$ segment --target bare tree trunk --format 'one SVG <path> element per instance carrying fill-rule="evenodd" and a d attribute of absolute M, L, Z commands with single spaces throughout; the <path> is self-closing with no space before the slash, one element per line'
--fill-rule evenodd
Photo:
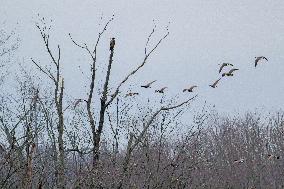
<path fill-rule="evenodd" d="M 93 165 L 96 165 L 98 160 L 99 160 L 99 150 L 100 146 L 101 136 L 103 129 L 105 116 L 106 108 L 107 96 L 108 90 L 108 86 L 110 78 L 111 68 L 113 60 L 114 49 L 113 47 L 110 51 L 110 53 L 109 62 L 104 85 L 103 92 L 101 99 L 101 106 L 99 118 L 99 123 L 97 131 L 96 130 L 94 140 L 93 161 Z"/>
<path fill-rule="evenodd" d="M 33 143 L 30 150 L 29 155 L 28 153 L 27 166 L 26 184 L 25 188 L 28 189 L 32 189 L 32 184 L 33 168 L 33 162 L 32 164 L 33 154 L 34 154 L 36 145 Z"/>
<path fill-rule="evenodd" d="M 77 42 L 72 39 L 70 32 L 69 35 L 73 43 L 78 47 L 83 49 L 87 51 L 90 56 L 91 56 L 92 60 L 91 71 L 92 69 L 90 88 L 88 96 L 88 99 L 86 100 L 87 104 L 87 109 L 88 117 L 90 125 L 92 131 L 93 143 L 93 162 L 92 160 L 93 167 L 95 167 L 98 159 L 99 159 L 99 147 L 100 139 L 103 127 L 105 110 L 106 110 L 107 91 L 104 90 L 103 95 L 101 99 L 101 106 L 100 115 L 99 119 L 100 119 L 98 128 L 96 131 L 96 127 L 91 107 L 93 96 L 95 83 L 96 75 L 96 68 L 97 52 L 97 48 L 100 41 L 101 37 L 106 30 L 110 22 L 113 21 L 114 17 L 112 17 L 112 18 L 108 20 L 103 29 L 99 34 L 96 43 L 93 53 L 86 44 L 82 45 L 78 44 Z M 104 87 L 107 90 L 110 73 L 111 66 L 113 54 L 113 50 L 112 48 L 110 58 L 107 75 L 106 80 Z"/>
<path fill-rule="evenodd" d="M 64 150 L 64 143 L 63 139 L 64 125 L 63 108 L 62 104 L 64 87 L 64 81 L 62 78 L 62 84 L 60 90 L 59 101 L 57 104 L 57 110 L 59 118 L 58 125 L 58 147 L 59 151 L 58 168 L 58 187 L 61 188 L 65 188 L 65 169 Z"/>

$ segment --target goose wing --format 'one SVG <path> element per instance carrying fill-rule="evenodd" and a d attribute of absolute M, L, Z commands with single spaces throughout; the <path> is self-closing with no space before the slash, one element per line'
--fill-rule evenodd
<path fill-rule="evenodd" d="M 233 69 L 232 69 L 227 73 L 231 74 L 235 71 L 240 70 L 235 68 Z"/>
<path fill-rule="evenodd" d="M 233 66 L 233 64 L 229 63 L 224 63 L 220 66 L 219 73 L 221 73 L 222 69 L 227 66 Z"/>
<path fill-rule="evenodd" d="M 163 91 L 168 87 L 164 87 L 160 90 Z"/>
<path fill-rule="evenodd" d="M 267 62 L 269 60 L 267 58 L 263 56 L 263 60 L 264 58 Z"/>
<path fill-rule="evenodd" d="M 198 86 L 194 85 L 192 86 L 187 90 L 192 90 L 194 88 Z"/>
<path fill-rule="evenodd" d="M 214 82 L 212 86 L 216 86 L 221 79 L 220 77 L 219 79 L 218 79 Z"/>
<path fill-rule="evenodd" d="M 146 85 L 149 86 L 158 80 L 153 80 L 155 81 L 151 81 L 151 82 Z"/>
<path fill-rule="evenodd" d="M 257 64 L 262 57 L 256 57 L 255 62 L 255 66 L 256 68 Z"/>
<path fill-rule="evenodd" d="M 220 74 L 222 70 L 226 65 L 226 63 L 224 63 L 220 66 L 219 71 Z"/>

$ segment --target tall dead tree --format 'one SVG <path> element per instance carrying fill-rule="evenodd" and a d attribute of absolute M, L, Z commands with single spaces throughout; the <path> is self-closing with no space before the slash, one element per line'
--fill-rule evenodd
<path fill-rule="evenodd" d="M 88 96 L 86 101 L 87 105 L 87 112 L 90 126 L 92 131 L 93 141 L 93 166 L 95 166 L 96 159 L 97 157 L 95 149 L 95 144 L 97 140 L 97 135 L 95 121 L 92 109 L 92 103 L 94 95 L 95 82 L 96 78 L 96 70 L 97 54 L 97 50 L 101 37 L 106 30 L 109 24 L 114 18 L 112 17 L 105 25 L 103 29 L 99 34 L 96 42 L 95 47 L 93 51 L 90 50 L 86 43 L 82 45 L 76 42 L 75 42 L 70 33 L 69 34 L 70 37 L 73 43 L 78 47 L 83 49 L 87 51 L 87 52 L 90 56 L 92 60 L 91 67 L 91 78 L 89 91 Z M 110 66 L 111 68 L 111 64 L 110 62 Z M 108 83 L 106 86 L 107 87 Z"/>
<path fill-rule="evenodd" d="M 115 98 L 116 98 L 120 91 L 121 86 L 127 82 L 130 77 L 134 75 L 145 65 L 152 54 L 162 42 L 169 34 L 168 29 L 165 35 L 148 51 L 148 45 L 150 40 L 156 29 L 156 24 L 148 37 L 147 40 L 144 51 L 144 58 L 141 64 L 139 65 L 132 71 L 121 81 L 112 95 L 108 95 L 108 87 L 110 79 L 112 63 L 113 63 L 113 58 L 115 46 L 110 46 L 110 53 L 106 75 L 105 77 L 102 94 L 100 98 L 100 109 L 98 117 L 99 121 L 97 127 L 95 124 L 95 117 L 93 113 L 91 105 L 92 103 L 95 84 L 96 78 L 96 70 L 97 52 L 97 48 L 99 43 L 102 36 L 106 30 L 109 24 L 114 18 L 112 17 L 105 25 L 103 29 L 99 34 L 97 40 L 94 51 L 91 51 L 86 44 L 80 44 L 75 41 L 69 33 L 69 35 L 74 44 L 78 47 L 86 50 L 92 59 L 92 62 L 91 71 L 92 69 L 90 86 L 87 103 L 87 109 L 89 121 L 92 130 L 93 140 L 93 167 L 95 167 L 99 159 L 100 146 L 101 136 L 103 131 L 105 120 L 105 114 L 107 109 L 112 103 Z M 108 101 L 107 96 L 111 97 Z"/>
<path fill-rule="evenodd" d="M 44 43 L 46 49 L 48 54 L 51 59 L 52 64 L 54 67 L 53 71 L 50 69 L 42 66 L 32 59 L 31 59 L 38 69 L 43 73 L 53 82 L 54 86 L 54 95 L 53 99 L 54 101 L 58 119 L 57 124 L 57 129 L 58 135 L 57 139 L 58 147 L 58 157 L 55 157 L 57 162 L 56 173 L 55 173 L 57 180 L 57 188 L 65 188 L 65 169 L 64 146 L 64 142 L 63 138 L 64 130 L 64 117 L 63 104 L 64 84 L 64 80 L 61 74 L 61 66 L 60 62 L 61 54 L 61 50 L 59 44 L 57 47 L 58 54 L 56 59 L 50 48 L 49 40 L 50 36 L 49 31 L 50 33 L 51 26 L 47 26 L 47 24 L 44 18 L 40 19 L 41 23 L 36 23 L 36 27 L 37 27 L 40 33 Z M 55 154 L 57 155 L 57 151 Z"/>

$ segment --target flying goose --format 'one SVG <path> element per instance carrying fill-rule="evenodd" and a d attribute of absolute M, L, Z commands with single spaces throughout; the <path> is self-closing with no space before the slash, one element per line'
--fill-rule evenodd
<path fill-rule="evenodd" d="M 280 156 L 276 156 L 271 154 L 268 154 L 268 158 L 269 160 L 274 159 L 280 159 Z"/>
<path fill-rule="evenodd" d="M 234 164 L 238 163 L 242 163 L 246 160 L 243 158 L 242 158 L 238 160 L 234 160 Z"/>
<path fill-rule="evenodd" d="M 219 71 L 220 74 L 222 70 L 222 69 L 227 66 L 233 66 L 233 64 L 228 63 L 224 63 L 220 66 Z M 220 65 L 220 64 L 219 63 L 219 65 Z"/>
<path fill-rule="evenodd" d="M 151 85 L 158 80 L 153 80 L 155 81 L 152 81 L 149 83 L 145 85 L 143 85 L 140 87 L 147 88 L 151 88 Z"/>
<path fill-rule="evenodd" d="M 193 85 L 195 86 L 190 86 L 192 87 L 188 88 L 183 89 L 183 92 L 187 92 L 185 91 L 189 92 L 193 92 L 193 89 L 199 86 Z"/>
<path fill-rule="evenodd" d="M 210 87 L 215 88 L 216 88 L 218 83 L 221 79 L 220 77 L 219 79 L 214 82 L 214 83 L 209 85 Z"/>
<path fill-rule="evenodd" d="M 133 92 L 130 92 L 126 94 L 125 97 L 138 95 L 140 94 L 136 92 L 131 93 Z"/>
<path fill-rule="evenodd" d="M 269 60 L 267 58 L 263 56 L 258 56 L 260 57 L 255 57 L 255 68 L 257 66 L 258 62 L 262 59 L 266 60 L 267 61 Z"/>
<path fill-rule="evenodd" d="M 164 93 L 164 90 L 169 87 L 164 87 L 158 90 L 155 90 L 156 93 Z"/>
<path fill-rule="evenodd" d="M 74 110 L 76 108 L 78 104 L 84 101 L 87 102 L 86 100 L 82 99 L 74 99 L 76 100 L 74 104 Z"/>
<path fill-rule="evenodd" d="M 115 43 L 115 38 L 113 38 L 115 37 L 111 38 L 110 45 L 110 50 L 112 51 L 114 49 Z"/>
<path fill-rule="evenodd" d="M 222 77 L 227 76 L 233 76 L 233 72 L 239 70 L 239 69 L 234 68 L 229 71 L 230 72 L 224 73 L 222 75 Z"/>

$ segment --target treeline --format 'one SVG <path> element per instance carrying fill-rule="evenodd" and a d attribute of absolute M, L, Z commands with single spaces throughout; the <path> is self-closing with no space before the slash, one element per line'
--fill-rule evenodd
<path fill-rule="evenodd" d="M 181 128 L 177 123 L 170 125 L 164 117 L 171 116 L 164 114 L 145 135 L 137 147 L 132 153 L 125 171 L 125 158 L 127 151 L 126 147 L 115 148 L 115 139 L 108 138 L 102 142 L 101 155 L 96 169 L 92 167 L 92 157 L 88 149 L 84 150 L 79 148 L 65 149 L 64 155 L 66 163 L 64 167 L 66 179 L 65 188 L 197 188 L 280 188 L 284 187 L 283 140 L 284 112 L 279 112 L 267 117 L 260 115 L 249 113 L 242 117 L 222 117 L 213 112 L 204 112 L 196 116 L 192 125 L 187 125 L 188 129 L 181 134 L 175 133 L 174 128 Z M 23 139 L 13 140 L 11 145 L 1 145 L 1 180 L 0 178 L 1 188 L 23 188 L 26 184 L 28 178 L 32 188 L 57 188 L 55 152 L 54 146 L 47 137 L 41 136 L 46 131 L 42 130 L 38 132 L 37 144 L 29 149 L 25 148 L 26 144 Z M 141 121 L 131 117 L 133 123 Z M 77 144 L 83 141 L 72 141 Z M 120 127 L 129 127 L 129 125 L 123 125 Z M 70 134 L 69 138 L 76 137 Z"/>

